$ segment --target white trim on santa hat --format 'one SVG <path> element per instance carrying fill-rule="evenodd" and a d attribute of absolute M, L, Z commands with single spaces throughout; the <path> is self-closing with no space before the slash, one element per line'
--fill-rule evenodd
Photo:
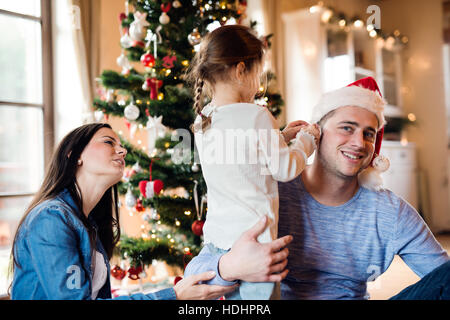
<path fill-rule="evenodd" d="M 311 122 L 316 123 L 320 121 L 326 114 L 338 108 L 346 106 L 357 106 L 369 110 L 375 114 L 379 123 L 378 129 L 382 128 L 386 123 L 383 112 L 386 102 L 377 92 L 358 86 L 348 86 L 323 94 L 317 105 L 314 107 Z"/>

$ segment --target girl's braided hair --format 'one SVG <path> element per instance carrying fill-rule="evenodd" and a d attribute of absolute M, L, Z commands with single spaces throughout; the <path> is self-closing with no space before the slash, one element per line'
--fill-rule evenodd
<path fill-rule="evenodd" d="M 212 98 L 212 89 L 215 83 L 220 80 L 228 80 L 231 68 L 242 62 L 244 63 L 247 71 L 251 71 L 254 66 L 261 63 L 264 55 L 264 44 L 253 32 L 250 28 L 240 25 L 229 25 L 221 27 L 206 35 L 200 46 L 200 49 L 195 56 L 187 73 L 187 81 L 193 87 L 194 93 L 194 110 L 197 115 L 201 116 L 202 120 L 201 125 L 201 130 L 208 128 L 211 123 L 211 117 L 207 117 L 202 114 L 204 98 L 205 94 L 208 98 Z M 191 129 L 194 133 L 200 129 L 192 125 Z"/>

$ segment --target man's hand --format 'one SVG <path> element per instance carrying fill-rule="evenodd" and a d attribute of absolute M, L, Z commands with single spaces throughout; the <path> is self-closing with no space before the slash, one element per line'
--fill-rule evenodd
<path fill-rule="evenodd" d="M 241 280 L 249 282 L 279 282 L 284 279 L 289 271 L 285 268 L 287 264 L 288 249 L 284 247 L 292 241 L 293 237 L 289 235 L 275 240 L 269 243 L 262 244 L 257 241 L 257 237 L 266 229 L 267 217 L 263 217 L 256 225 L 246 232 L 238 239 L 229 252 L 222 256 L 219 262 L 219 272 L 222 278 L 228 281 Z"/>
<path fill-rule="evenodd" d="M 189 276 L 179 281 L 174 287 L 175 293 L 178 300 L 207 300 L 216 299 L 222 296 L 235 290 L 239 286 L 237 284 L 230 286 L 224 286 L 201 284 L 197 284 L 201 281 L 205 281 L 210 280 L 215 277 L 215 272 L 211 271 L 195 275 Z"/>
<path fill-rule="evenodd" d="M 288 143 L 293 139 L 294 139 L 296 135 L 300 130 L 303 127 L 305 127 L 309 125 L 309 123 L 305 121 L 299 120 L 290 123 L 286 126 L 282 132 L 281 132 L 284 138 L 286 143 Z"/>

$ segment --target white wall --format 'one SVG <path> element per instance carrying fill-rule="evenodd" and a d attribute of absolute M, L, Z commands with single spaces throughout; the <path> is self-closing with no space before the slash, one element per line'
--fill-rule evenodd
<path fill-rule="evenodd" d="M 323 61 L 325 39 L 320 24 L 320 15 L 316 14 L 311 14 L 307 8 L 283 14 L 282 17 L 284 29 L 284 53 L 283 58 L 286 65 L 284 72 L 285 88 L 285 92 L 283 97 L 286 103 L 286 123 L 296 120 L 301 119 L 309 121 L 312 115 L 312 108 L 320 98 L 324 88 L 321 75 L 323 71 L 322 61 Z"/>
<path fill-rule="evenodd" d="M 448 198 L 449 194 L 447 178 L 448 171 L 447 140 L 447 120 L 445 98 L 443 56 L 443 28 L 442 1 L 438 0 L 398 0 L 392 1 L 380 2 L 382 24 L 381 29 L 392 30 L 398 29 L 409 37 L 409 42 L 403 53 L 403 98 L 405 111 L 414 113 L 417 117 L 418 127 L 411 127 L 408 131 L 408 140 L 414 141 L 418 147 L 419 166 L 424 172 L 427 180 L 430 211 L 425 213 L 431 228 L 436 232 L 446 229 L 450 231 L 450 214 Z"/>

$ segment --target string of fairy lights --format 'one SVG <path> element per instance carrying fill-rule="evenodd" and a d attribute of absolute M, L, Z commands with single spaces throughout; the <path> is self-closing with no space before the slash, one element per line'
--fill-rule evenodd
<path fill-rule="evenodd" d="M 381 29 L 377 29 L 374 24 L 366 24 L 358 15 L 351 18 L 341 12 L 336 12 L 333 8 L 323 5 L 325 4 L 321 1 L 309 8 L 310 14 L 320 14 L 321 22 L 325 24 L 334 25 L 345 31 L 349 31 L 352 29 L 357 29 L 362 30 L 364 27 L 370 37 L 382 41 L 384 46 L 388 49 L 395 49 L 397 45 L 400 47 L 407 44 L 409 40 L 407 36 L 401 33 L 398 29 L 388 34 Z"/>

